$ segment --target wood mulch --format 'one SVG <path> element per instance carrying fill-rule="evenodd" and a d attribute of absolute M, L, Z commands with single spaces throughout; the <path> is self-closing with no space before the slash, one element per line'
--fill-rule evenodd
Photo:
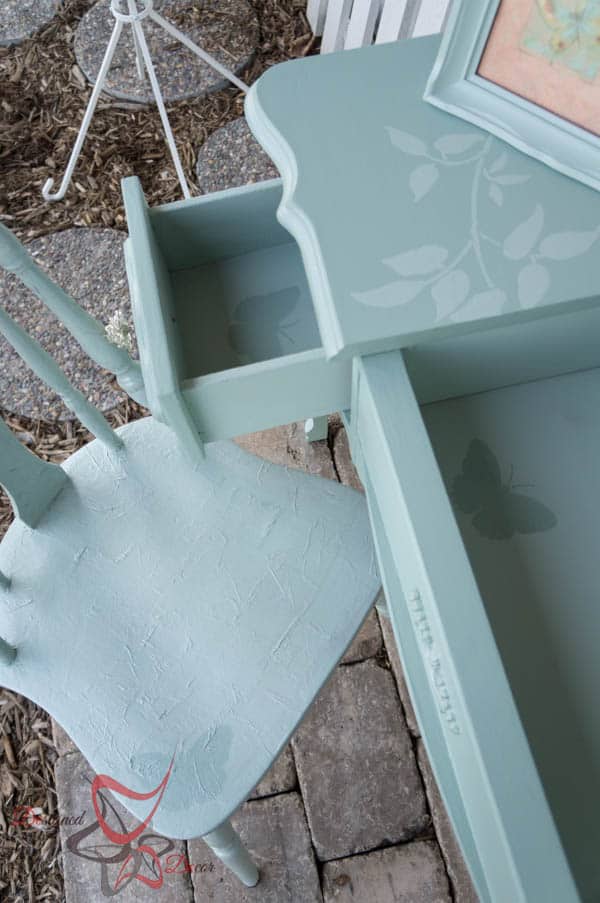
<path fill-rule="evenodd" d="M 119 181 L 132 173 L 140 176 L 150 205 L 178 200 L 181 196 L 155 108 L 119 102 L 103 96 L 66 201 L 49 205 L 42 201 L 41 188 L 50 175 L 58 182 L 64 170 L 90 91 L 73 55 L 74 34 L 79 20 L 94 0 L 65 0 L 58 15 L 48 26 L 18 47 L 0 48 L 0 219 L 22 238 L 32 238 L 76 225 L 126 228 Z M 53 767 L 56 757 L 49 715 L 24 698 L 0 687 L 0 900 L 12 903 L 65 899 L 58 829 L 52 821 L 57 809 Z M 319 50 L 305 17 L 306 0 L 248 0 L 257 12 L 261 30 L 258 54 L 251 68 L 241 76 L 250 84 L 271 64 Z M 243 96 L 229 88 L 205 98 L 169 105 L 170 117 L 190 185 L 196 185 L 194 168 L 198 149 L 211 133 L 243 112 Z M 0 410 L 6 421 L 28 448 L 45 459 L 58 464 L 89 440 L 90 436 L 79 424 L 35 422 Z M 143 409 L 129 401 L 107 415 L 114 427 L 144 415 Z M 41 824 L 26 826 L 10 825 L 19 805 L 39 810 Z M 0 494 L 0 538 L 13 519 L 7 498 Z M 189 12 L 201 16 L 202 0 L 192 0 Z"/>
<path fill-rule="evenodd" d="M 0 48 L 0 80 L 3 86 L 0 104 L 0 220 L 22 237 L 32 237 L 76 225 L 125 227 L 119 180 L 134 173 L 140 176 L 150 205 L 182 199 L 181 193 L 164 139 L 157 108 L 118 101 L 107 96 L 101 98 L 70 190 L 63 203 L 45 204 L 40 191 L 49 176 L 60 182 L 91 90 L 75 61 L 73 45 L 77 23 L 93 4 L 92 0 L 65 0 L 62 10 L 48 26 L 26 42 L 13 48 Z M 306 0 L 249 0 L 259 18 L 260 34 L 257 57 L 241 77 L 250 84 L 270 65 L 315 51 L 316 45 L 305 16 Z M 170 118 L 189 183 L 196 188 L 194 168 L 199 147 L 214 130 L 243 113 L 243 95 L 233 87 L 196 100 L 183 101 L 169 105 Z M 190 15 L 201 15 L 202 0 L 190 0 Z"/>

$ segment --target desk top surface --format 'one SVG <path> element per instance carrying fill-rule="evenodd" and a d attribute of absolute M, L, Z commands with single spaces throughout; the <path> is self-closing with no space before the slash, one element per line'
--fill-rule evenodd
<path fill-rule="evenodd" d="M 564 303 L 577 304 L 600 295 L 600 196 L 593 190 L 558 173 L 481 130 L 422 101 L 422 94 L 440 42 L 436 36 L 289 62 L 270 69 L 251 87 L 245 111 L 252 130 L 281 171 L 285 193 L 277 215 L 301 247 L 326 353 L 330 357 L 402 347 L 437 336 L 489 327 L 491 317 L 499 324 L 520 317 L 542 317 Z"/>

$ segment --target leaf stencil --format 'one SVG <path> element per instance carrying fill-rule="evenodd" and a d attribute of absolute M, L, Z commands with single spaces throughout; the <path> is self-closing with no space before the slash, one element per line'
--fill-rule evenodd
<path fill-rule="evenodd" d="M 356 301 L 371 307 L 387 308 L 394 307 L 410 302 L 416 297 L 425 285 L 424 281 L 416 280 L 401 280 L 395 282 L 389 283 L 378 288 L 364 292 L 353 293 L 352 296 Z"/>
<path fill-rule="evenodd" d="M 549 235 L 541 242 L 539 250 L 540 254 L 543 258 L 555 260 L 566 260 L 578 256 L 587 252 L 598 238 L 598 231 L 567 231 Z"/>
<path fill-rule="evenodd" d="M 396 256 L 383 259 L 383 263 L 388 266 L 401 276 L 416 276 L 429 275 L 442 268 L 448 256 L 448 249 L 435 245 L 425 245 L 418 248 L 412 249 Z"/>
<path fill-rule="evenodd" d="M 505 167 L 508 160 L 507 152 L 503 151 L 492 163 L 489 170 L 489 174 L 494 174 L 499 172 Z"/>
<path fill-rule="evenodd" d="M 503 290 L 497 289 L 489 289 L 473 296 L 449 318 L 454 322 L 460 322 L 473 319 L 494 316 L 501 313 L 507 299 L 507 295 Z"/>
<path fill-rule="evenodd" d="M 467 273 L 461 269 L 457 269 L 448 273 L 439 279 L 431 289 L 431 293 L 436 305 L 437 320 L 445 319 L 457 309 L 467 298 L 470 288 L 470 279 Z"/>
<path fill-rule="evenodd" d="M 407 154 L 414 156 L 426 156 L 428 151 L 427 146 L 423 140 L 414 135 L 392 127 L 387 127 L 388 134 L 393 145 Z"/>
<path fill-rule="evenodd" d="M 503 245 L 503 252 L 506 257 L 512 260 L 521 260 L 531 253 L 541 234 L 544 224 L 544 212 L 541 205 L 537 204 L 532 214 L 524 221 L 517 226 L 506 238 Z"/>
<path fill-rule="evenodd" d="M 504 196 L 502 190 L 497 184 L 493 183 L 489 187 L 489 197 L 498 207 L 502 207 L 504 200 Z"/>
<path fill-rule="evenodd" d="M 484 139 L 481 134 L 473 133 L 462 134 L 450 134 L 442 136 L 435 141 L 434 145 L 439 152 L 444 156 L 458 155 L 464 153 L 476 145 L 481 143 Z"/>
<path fill-rule="evenodd" d="M 521 307 L 526 309 L 538 305 L 542 300 L 550 286 L 550 275 L 546 267 L 537 263 L 527 265 L 520 270 L 518 277 L 518 296 Z"/>
<path fill-rule="evenodd" d="M 500 175 L 495 177 L 495 181 L 498 185 L 505 186 L 509 186 L 521 184 L 528 182 L 531 176 L 525 175 L 513 175 L 507 174 L 505 175 Z"/>
<path fill-rule="evenodd" d="M 419 166 L 412 171 L 409 178 L 409 186 L 412 192 L 415 203 L 418 203 L 422 198 L 426 196 L 438 180 L 440 175 L 438 166 L 432 163 L 428 163 Z"/>

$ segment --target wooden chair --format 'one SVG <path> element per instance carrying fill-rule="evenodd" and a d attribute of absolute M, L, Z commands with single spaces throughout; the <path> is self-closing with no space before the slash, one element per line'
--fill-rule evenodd
<path fill-rule="evenodd" d="M 210 443 L 194 462 L 171 429 L 150 417 L 113 431 L 100 413 L 70 385 L 53 360 L 0 309 L 0 330 L 37 374 L 56 389 L 96 437 L 59 467 L 39 460 L 24 448 L 3 423 L 0 427 L 0 481 L 11 497 L 16 518 L 0 545 L 0 684 L 34 699 L 64 726 L 94 769 L 140 795 L 150 793 L 173 769 L 152 822 L 154 829 L 172 838 L 202 837 L 248 887 L 258 882 L 258 872 L 227 821 L 275 760 L 359 628 L 380 588 L 364 498 L 349 488 L 257 459 L 229 441 Z M 41 272 L 10 233 L 1 230 L 0 263 L 19 274 L 57 314 L 94 358 L 115 371 L 139 400 L 146 398 L 138 367 L 125 352 L 109 344 L 99 326 Z M 148 814 L 149 802 L 127 798 L 126 805 L 142 821 Z"/>

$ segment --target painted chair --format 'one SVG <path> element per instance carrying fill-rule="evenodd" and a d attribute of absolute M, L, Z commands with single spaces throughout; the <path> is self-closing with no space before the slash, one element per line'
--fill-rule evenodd
<path fill-rule="evenodd" d="M 0 421 L 0 481 L 12 499 L 16 518 L 0 545 L 0 683 L 40 704 L 64 726 L 95 770 L 143 797 L 162 786 L 160 802 L 152 820 L 153 829 L 175 839 L 201 836 L 247 886 L 255 885 L 259 874 L 228 821 L 275 760 L 359 628 L 380 587 L 363 496 L 344 486 L 261 461 L 228 441 L 210 443 L 194 462 L 171 429 L 151 416 L 113 431 L 101 414 L 71 386 L 53 360 L 0 309 L 0 330 L 37 374 L 57 390 L 97 438 L 58 467 L 35 458 Z M 56 313 L 94 358 L 115 371 L 139 400 L 146 398 L 138 367 L 124 351 L 109 344 L 100 327 L 40 271 L 10 232 L 0 231 L 0 263 L 19 274 Z M 126 799 L 126 806 L 142 821 L 148 814 L 148 800 Z"/>

